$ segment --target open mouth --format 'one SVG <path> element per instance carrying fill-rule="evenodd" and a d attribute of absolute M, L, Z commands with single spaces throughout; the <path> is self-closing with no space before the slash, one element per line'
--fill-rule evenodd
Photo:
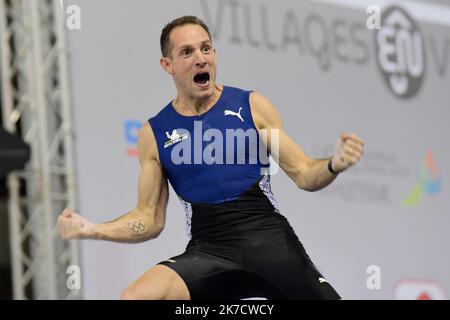
<path fill-rule="evenodd" d="M 208 84 L 208 83 L 210 79 L 210 74 L 207 72 L 203 73 L 200 73 L 194 76 L 194 79 L 193 79 L 195 83 L 200 85 L 204 85 Z"/>

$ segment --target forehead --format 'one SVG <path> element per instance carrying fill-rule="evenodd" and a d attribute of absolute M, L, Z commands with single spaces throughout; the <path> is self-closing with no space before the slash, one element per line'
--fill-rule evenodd
<path fill-rule="evenodd" d="M 208 33 L 199 25 L 191 24 L 187 24 L 173 29 L 170 35 L 170 39 L 173 47 L 176 48 L 187 45 L 195 45 L 199 43 L 202 43 L 206 41 L 210 41 Z"/>

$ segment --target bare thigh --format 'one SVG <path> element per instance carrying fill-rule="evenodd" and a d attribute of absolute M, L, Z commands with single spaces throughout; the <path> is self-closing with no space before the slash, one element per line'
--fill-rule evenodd
<path fill-rule="evenodd" d="M 139 300 L 190 300 L 190 294 L 186 285 L 182 278 L 172 269 L 163 265 L 156 265 L 143 274 L 143 275 L 132 283 L 122 294 L 121 298 L 128 300 L 132 299 Z"/>

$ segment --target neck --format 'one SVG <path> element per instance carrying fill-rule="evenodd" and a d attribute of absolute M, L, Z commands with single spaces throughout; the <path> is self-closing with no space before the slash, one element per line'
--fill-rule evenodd
<path fill-rule="evenodd" d="M 216 84 L 212 95 L 208 97 L 201 99 L 196 99 L 184 94 L 184 95 L 179 93 L 172 103 L 178 112 L 184 115 L 196 115 L 201 114 L 207 111 L 217 102 L 220 97 L 223 87 Z"/>

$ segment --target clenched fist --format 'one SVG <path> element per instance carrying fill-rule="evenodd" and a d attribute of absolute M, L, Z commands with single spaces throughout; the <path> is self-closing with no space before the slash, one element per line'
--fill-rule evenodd
<path fill-rule="evenodd" d="M 88 238 L 93 225 L 84 218 L 78 214 L 73 212 L 69 209 L 65 209 L 62 213 L 58 218 L 58 228 L 60 236 L 64 239 L 77 239 Z"/>
<path fill-rule="evenodd" d="M 339 138 L 337 142 L 336 147 L 335 154 L 332 160 L 332 166 L 334 171 L 340 172 L 355 164 L 359 161 L 362 156 L 364 152 L 364 141 L 354 134 L 352 133 L 342 133 Z"/>

